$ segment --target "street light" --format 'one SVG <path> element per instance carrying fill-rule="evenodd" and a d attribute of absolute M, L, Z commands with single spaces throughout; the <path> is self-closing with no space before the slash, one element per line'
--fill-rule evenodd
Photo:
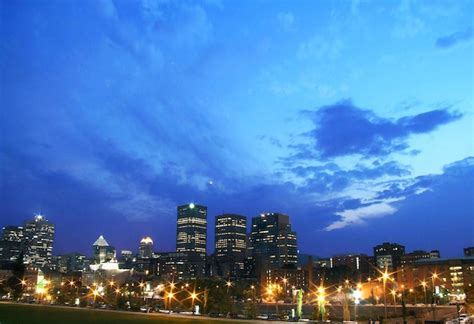
<path fill-rule="evenodd" d="M 195 299 L 197 298 L 197 294 L 193 291 L 190 295 L 191 300 L 192 304 L 191 302 L 191 307 L 193 315 L 194 315 L 195 311 L 194 309 Z"/>
<path fill-rule="evenodd" d="M 438 275 L 435 271 L 435 273 L 433 273 L 431 278 L 432 280 L 432 296 L 434 302 L 435 300 L 435 279 L 439 278 L 438 277 Z"/>
<path fill-rule="evenodd" d="M 390 279 L 389 273 L 387 272 L 387 268 L 385 268 L 385 270 L 382 274 L 383 285 L 384 309 L 385 320 L 387 320 L 387 310 L 386 293 L 386 283 L 388 279 Z"/>
<path fill-rule="evenodd" d="M 324 320 L 325 312 L 326 295 L 325 290 L 326 289 L 324 286 L 320 285 L 317 290 L 317 300 L 318 304 L 319 312 L 321 315 L 321 320 Z"/>
<path fill-rule="evenodd" d="M 427 285 L 426 281 L 422 281 L 421 284 L 423 288 L 424 292 L 424 294 L 425 306 L 427 303 L 427 296 L 426 289 Z"/>
<path fill-rule="evenodd" d="M 396 296 L 397 292 L 394 290 L 392 290 L 391 293 L 393 297 L 393 302 L 395 306 L 396 303 Z"/>
<path fill-rule="evenodd" d="M 169 293 L 168 291 L 168 303 L 169 313 L 171 313 L 171 304 L 174 294 L 171 290 Z"/>
<path fill-rule="evenodd" d="M 435 271 L 435 273 L 433 273 L 431 278 L 432 280 L 432 294 L 433 312 L 433 320 L 436 320 L 436 306 L 435 289 L 435 279 L 439 278 L 438 277 L 438 275 Z"/>

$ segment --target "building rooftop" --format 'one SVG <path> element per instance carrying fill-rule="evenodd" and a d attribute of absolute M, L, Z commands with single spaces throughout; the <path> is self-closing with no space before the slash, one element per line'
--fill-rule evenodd
<path fill-rule="evenodd" d="M 474 262 L 474 256 L 470 256 L 468 257 L 448 258 L 434 258 L 420 259 L 413 262 L 416 264 L 420 264 L 439 263 L 453 261 L 470 262 Z"/>
<path fill-rule="evenodd" d="M 153 244 L 153 240 L 148 236 L 143 238 L 142 239 L 140 242 L 140 243 L 147 244 Z"/>
<path fill-rule="evenodd" d="M 98 239 L 97 239 L 93 245 L 94 246 L 109 246 L 108 242 L 105 239 L 101 234 Z"/>

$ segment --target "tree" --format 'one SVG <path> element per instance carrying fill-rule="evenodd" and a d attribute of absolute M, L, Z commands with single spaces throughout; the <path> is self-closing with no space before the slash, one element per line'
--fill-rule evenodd
<path fill-rule="evenodd" d="M 257 302 L 256 298 L 255 291 L 254 289 L 249 289 L 244 291 L 244 296 L 245 300 L 244 307 L 244 315 L 249 319 L 255 319 L 257 315 Z"/>
<path fill-rule="evenodd" d="M 21 253 L 20 254 L 15 262 L 13 266 L 13 274 L 7 281 L 7 286 L 12 294 L 12 295 L 14 299 L 18 299 L 22 296 L 24 287 L 23 286 L 22 281 L 24 277 L 25 274 L 24 255 L 25 254 Z"/>

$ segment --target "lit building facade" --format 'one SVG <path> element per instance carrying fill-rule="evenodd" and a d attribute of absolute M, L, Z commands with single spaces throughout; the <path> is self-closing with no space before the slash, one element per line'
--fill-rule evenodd
<path fill-rule="evenodd" d="M 250 252 L 255 263 L 255 268 L 257 273 L 269 268 L 281 268 L 285 266 L 292 266 L 296 267 L 297 263 L 297 234 L 291 228 L 288 215 L 277 213 L 264 213 L 259 216 L 252 218 L 252 226 L 250 236 Z"/>
<path fill-rule="evenodd" d="M 0 239 L 0 262 L 15 262 L 23 250 L 24 246 L 24 228 L 21 226 L 5 226 L 2 230 L 2 235 Z"/>
<path fill-rule="evenodd" d="M 356 278 L 358 274 L 361 280 L 363 276 L 369 276 L 373 274 L 372 263 L 372 258 L 364 254 L 348 254 L 344 255 L 338 255 L 331 257 L 329 261 L 330 263 L 330 269 L 341 266 L 345 267 L 351 271 Z"/>
<path fill-rule="evenodd" d="M 191 280 L 204 277 L 206 274 L 206 264 L 205 260 L 195 253 L 181 252 L 162 252 L 160 253 L 156 253 L 153 260 L 156 267 L 153 271 L 154 274 L 158 276 L 163 280 L 168 281 L 172 281 Z"/>
<path fill-rule="evenodd" d="M 380 269 L 388 269 L 388 271 L 393 271 L 399 268 L 401 264 L 401 258 L 405 253 L 405 246 L 395 243 L 385 242 L 381 244 L 374 247 L 374 255 L 377 267 Z"/>
<path fill-rule="evenodd" d="M 114 247 L 110 246 L 103 236 L 101 234 L 98 239 L 94 242 L 93 247 L 93 255 L 94 263 L 99 264 L 108 262 L 115 259 L 116 257 L 116 251 Z"/>
<path fill-rule="evenodd" d="M 216 216 L 215 222 L 215 258 L 217 265 L 217 269 L 218 275 L 225 276 L 238 276 L 244 269 L 244 263 L 246 255 L 246 235 L 246 226 L 247 222 L 245 216 L 233 214 L 224 214 Z"/>
<path fill-rule="evenodd" d="M 177 226 L 176 249 L 177 252 L 187 252 L 196 253 L 203 257 L 206 256 L 207 232 L 207 207 L 192 203 L 186 205 L 178 206 L 177 211 Z"/>
<path fill-rule="evenodd" d="M 33 220 L 26 222 L 24 227 L 25 247 L 25 256 L 24 261 L 33 267 L 41 269 L 49 268 L 52 264 L 52 255 L 55 226 L 44 218 L 42 215 L 36 215 Z"/>
<path fill-rule="evenodd" d="M 151 258 L 153 255 L 153 240 L 149 237 L 145 237 L 140 241 L 139 250 L 139 255 L 138 253 L 139 258 Z"/>
<path fill-rule="evenodd" d="M 448 290 L 452 297 L 457 296 L 461 296 L 474 290 L 474 257 L 463 257 L 465 258 L 442 259 L 438 258 L 422 259 L 415 261 L 408 267 L 404 270 L 404 284 L 409 288 L 414 288 L 419 287 L 421 282 L 425 281 L 431 290 L 433 284 L 438 287 Z M 436 274 L 435 278 L 432 277 Z"/>
<path fill-rule="evenodd" d="M 85 271 L 89 269 L 89 262 L 88 258 L 84 255 L 80 253 L 71 253 L 55 256 L 53 256 L 54 264 L 54 270 L 63 273 L 80 272 Z"/>

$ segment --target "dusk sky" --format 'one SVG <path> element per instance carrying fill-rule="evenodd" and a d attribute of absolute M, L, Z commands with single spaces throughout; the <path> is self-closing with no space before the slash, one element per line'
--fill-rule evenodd
<path fill-rule="evenodd" d="M 407 251 L 439 249 L 442 256 L 460 256 L 464 246 L 474 245 L 474 98 L 473 1 L 171 1 L 57 1 L 2 1 L 0 39 L 0 226 L 20 223 L 40 212 L 57 226 L 54 254 L 76 251 L 90 254 L 93 241 L 101 234 L 118 249 L 137 249 L 140 238 L 149 235 L 155 240 L 155 251 L 175 250 L 176 206 L 191 202 L 208 206 L 208 252 L 213 252 L 214 216 L 223 212 L 243 214 L 250 218 L 268 211 L 287 213 L 298 236 L 299 252 L 323 256 L 349 252 L 372 253 L 372 246 L 388 240 L 406 245 Z"/>

